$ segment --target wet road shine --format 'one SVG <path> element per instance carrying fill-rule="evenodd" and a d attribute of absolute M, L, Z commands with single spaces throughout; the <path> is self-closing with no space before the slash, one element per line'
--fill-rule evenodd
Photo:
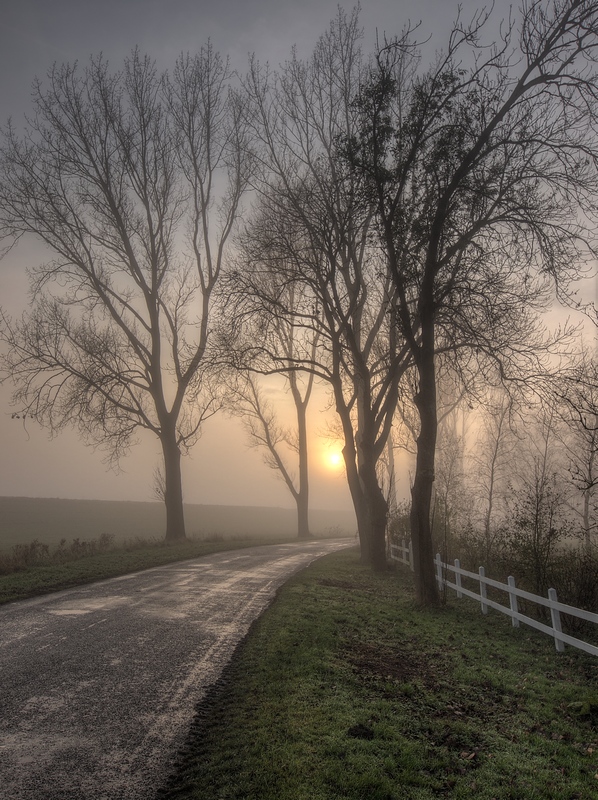
<path fill-rule="evenodd" d="M 177 752 L 186 739 L 196 705 L 218 677 L 251 624 L 273 599 L 278 588 L 293 574 L 324 554 L 355 544 L 353 539 L 332 540 L 261 547 L 220 553 L 0 607 L 0 796 L 5 800 L 149 800 L 170 774 Z"/>

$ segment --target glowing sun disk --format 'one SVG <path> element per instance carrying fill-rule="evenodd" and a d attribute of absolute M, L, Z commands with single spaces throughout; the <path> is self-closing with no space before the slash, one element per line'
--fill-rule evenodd
<path fill-rule="evenodd" d="M 329 466 L 335 468 L 341 466 L 343 459 L 341 453 L 337 452 L 330 452 L 327 457 L 327 459 Z"/>

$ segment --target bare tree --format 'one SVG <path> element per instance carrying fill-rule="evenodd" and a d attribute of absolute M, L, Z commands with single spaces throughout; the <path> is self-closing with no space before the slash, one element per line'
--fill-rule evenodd
<path fill-rule="evenodd" d="M 368 184 L 367 203 L 374 204 L 376 225 L 396 290 L 396 322 L 415 362 L 418 381 L 415 400 L 419 418 L 416 469 L 412 492 L 411 517 L 418 599 L 425 605 L 437 602 L 430 523 L 437 432 L 436 363 L 437 353 L 466 350 L 493 360 L 504 379 L 538 372 L 534 337 L 534 311 L 549 301 L 548 279 L 553 279 L 560 297 L 568 302 L 570 280 L 579 274 L 592 234 L 592 223 L 585 224 L 596 188 L 595 132 L 597 85 L 594 65 L 598 43 L 598 5 L 588 0 L 557 0 L 549 5 L 539 0 L 524 3 L 518 38 L 512 23 L 504 24 L 500 40 L 490 47 L 480 43 L 489 14 L 482 10 L 469 25 L 458 20 L 449 34 L 447 49 L 430 69 L 420 74 L 417 48 L 409 31 L 380 47 L 370 80 L 364 84 L 354 105 L 358 135 L 345 143 L 345 159 Z"/>
<path fill-rule="evenodd" d="M 566 427 L 562 440 L 569 462 L 569 473 L 574 486 L 581 495 L 581 513 L 584 547 L 587 553 L 591 553 L 597 528 L 595 496 L 598 483 L 598 365 L 595 357 L 583 346 L 577 359 L 563 371 L 556 388 L 560 412 Z"/>
<path fill-rule="evenodd" d="M 475 473 L 474 482 L 483 507 L 484 563 L 490 563 L 496 532 L 495 520 L 498 506 L 504 506 L 508 481 L 516 462 L 515 453 L 518 440 L 514 431 L 514 406 L 513 399 L 499 389 L 491 393 L 481 409 L 480 425 L 472 459 Z"/>
<path fill-rule="evenodd" d="M 385 260 L 369 244 L 371 211 L 362 201 L 361 182 L 342 165 L 336 154 L 338 139 L 353 135 L 351 105 L 365 73 L 356 12 L 348 17 L 341 9 L 326 34 L 321 37 L 310 60 L 304 63 L 294 54 L 277 75 L 253 61 L 246 86 L 252 109 L 251 121 L 261 167 L 255 186 L 259 201 L 245 237 L 243 254 L 248 268 L 235 276 L 239 295 L 247 304 L 247 314 L 258 313 L 263 321 L 263 335 L 250 356 L 255 361 L 263 353 L 267 363 L 278 360 L 281 370 L 297 369 L 310 371 L 329 385 L 343 431 L 346 472 L 358 522 L 362 557 L 377 569 L 386 568 L 385 536 L 388 502 L 381 489 L 376 468 L 388 438 L 398 394 L 400 378 L 409 361 L 388 312 L 394 305 L 394 292 Z M 306 354 L 280 358 L 270 344 L 270 328 L 281 317 L 318 334 L 318 350 L 314 357 Z M 278 285 L 293 286 L 301 304 L 291 309 L 281 294 L 264 292 L 264 274 L 276 273 Z"/>
<path fill-rule="evenodd" d="M 2 370 L 15 384 L 14 401 L 53 431 L 74 424 L 86 441 L 106 447 L 115 462 L 127 451 L 139 429 L 149 430 L 159 438 L 164 458 L 163 491 L 166 508 L 166 540 L 185 537 L 180 457 L 196 440 L 202 423 L 217 407 L 209 376 L 210 308 L 229 239 L 248 180 L 248 160 L 240 103 L 232 92 L 229 65 L 208 45 L 195 56 L 181 56 L 171 75 L 158 73 L 152 61 L 135 51 L 120 71 L 111 73 L 104 59 L 95 57 L 84 70 L 72 65 L 54 66 L 46 83 L 34 86 L 34 112 L 21 135 L 9 124 L 1 150 L 0 227 L 13 241 L 30 234 L 44 242 L 54 259 L 32 269 L 33 308 L 15 322 L 3 315 L 0 336 L 7 347 Z"/>
<path fill-rule="evenodd" d="M 265 463 L 281 475 L 297 506 L 299 538 L 309 538 L 309 457 L 307 411 L 314 385 L 315 372 L 298 370 L 295 365 L 303 361 L 314 363 L 319 333 L 317 327 L 298 324 L 302 305 L 295 293 L 294 285 L 279 284 L 279 277 L 271 272 L 252 277 L 253 291 L 260 285 L 260 297 L 276 297 L 289 313 L 283 315 L 277 314 L 265 320 L 258 307 L 245 295 L 246 281 L 239 281 L 239 272 L 235 271 L 223 285 L 223 296 L 225 301 L 238 294 L 240 288 L 243 296 L 240 304 L 244 311 L 243 333 L 230 338 L 230 325 L 225 324 L 219 336 L 232 357 L 235 368 L 228 382 L 230 393 L 227 405 L 229 412 L 242 417 L 252 445 L 265 449 Z M 289 390 L 294 408 L 296 425 L 292 428 L 285 428 L 280 425 L 274 408 L 261 391 L 257 376 L 260 372 L 265 374 L 276 372 L 282 375 Z M 267 330 L 268 347 L 260 347 L 260 359 L 247 359 L 246 354 L 255 352 L 255 341 L 263 341 Z M 294 474 L 284 455 L 285 448 L 296 453 L 298 475 Z M 288 364 L 286 371 L 280 364 Z"/>
<path fill-rule="evenodd" d="M 463 469 L 463 442 L 457 431 L 456 425 L 450 423 L 439 430 L 437 453 L 437 465 L 434 488 L 433 507 L 433 519 L 432 530 L 435 535 L 435 543 L 440 546 L 446 562 L 448 556 L 449 548 L 460 526 L 466 505 L 464 482 L 465 477 Z"/>
<path fill-rule="evenodd" d="M 297 372 L 291 371 L 287 376 L 296 412 L 297 426 L 295 430 L 281 425 L 274 406 L 265 396 L 260 386 L 258 377 L 251 373 L 239 374 L 230 383 L 230 393 L 227 405 L 231 413 L 240 416 L 249 438 L 250 445 L 264 450 L 264 462 L 281 477 L 295 501 L 297 508 L 297 524 L 298 539 L 310 539 L 309 516 L 309 470 L 307 426 L 307 409 L 313 385 L 313 375 L 308 376 L 307 385 L 302 393 Z M 296 454 L 298 473 L 288 464 L 288 450 Z"/>
<path fill-rule="evenodd" d="M 505 544 L 513 553 L 522 566 L 522 573 L 529 572 L 533 592 L 546 595 L 548 567 L 557 544 L 572 533 L 571 514 L 571 485 L 562 478 L 566 471 L 566 459 L 563 452 L 558 428 L 562 423 L 558 415 L 556 401 L 549 402 L 533 409 L 527 429 L 531 435 L 526 439 L 529 445 L 520 455 L 519 463 L 511 481 L 509 504 L 509 516 L 504 530 Z"/>

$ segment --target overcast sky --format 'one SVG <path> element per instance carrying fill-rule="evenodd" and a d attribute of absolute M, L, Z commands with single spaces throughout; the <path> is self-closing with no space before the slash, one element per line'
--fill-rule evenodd
<path fill-rule="evenodd" d="M 338 6 L 337 0 L 105 0 L 101 2 L 82 0 L 5 0 L 0 19 L 0 119 L 3 125 L 11 115 L 17 123 L 30 107 L 30 87 L 36 75 L 42 79 L 54 62 L 85 61 L 101 51 L 116 68 L 135 45 L 156 59 L 161 67 L 170 67 L 180 52 L 197 50 L 210 37 L 216 49 L 229 55 L 234 66 L 243 70 L 250 52 L 275 66 L 284 61 L 294 43 L 302 55 L 308 55 L 319 35 L 325 31 Z M 0 495 L 44 496 L 70 498 L 151 500 L 152 473 L 159 460 L 159 443 L 148 437 L 123 463 L 121 475 L 106 471 L 101 454 L 83 446 L 72 432 L 63 433 L 51 442 L 40 427 L 11 418 L 8 387 L 0 387 Z M 187 502 L 292 506 L 292 499 L 283 485 L 262 463 L 259 453 L 247 449 L 239 423 L 222 418 L 210 422 L 192 456 L 184 462 L 185 497 Z M 433 36 L 428 48 L 441 47 L 457 12 L 458 0 L 365 0 L 361 3 L 367 48 L 375 39 L 376 33 L 398 34 L 408 19 L 422 22 L 422 32 Z M 323 394 L 313 404 L 312 424 L 314 467 L 312 474 L 312 506 L 319 508 L 344 508 L 350 503 L 343 476 L 325 465 L 325 454 L 331 443 L 318 435 L 325 426 Z M 24 268 L 38 257 L 34 245 L 23 245 L 0 261 L 0 305 L 13 314 L 27 302 Z M 468 18 L 482 3 L 462 0 L 463 15 Z M 508 14 L 509 4 L 503 0 L 496 0 L 495 19 Z M 401 476 L 403 494 L 408 490 L 408 475 Z M 340 4 L 350 11 L 354 3 Z"/>

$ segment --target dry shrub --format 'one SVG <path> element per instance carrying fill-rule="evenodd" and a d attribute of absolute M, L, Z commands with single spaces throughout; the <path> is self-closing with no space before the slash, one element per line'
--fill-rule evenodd
<path fill-rule="evenodd" d="M 86 557 L 108 552 L 115 549 L 115 537 L 111 534 L 103 533 L 99 538 L 87 541 L 76 538 L 69 543 L 66 539 L 62 539 L 57 547 L 51 550 L 50 546 L 35 540 L 26 544 L 16 544 L 9 553 L 0 553 L 0 574 L 6 574 L 27 569 L 33 567 L 64 563 Z"/>

